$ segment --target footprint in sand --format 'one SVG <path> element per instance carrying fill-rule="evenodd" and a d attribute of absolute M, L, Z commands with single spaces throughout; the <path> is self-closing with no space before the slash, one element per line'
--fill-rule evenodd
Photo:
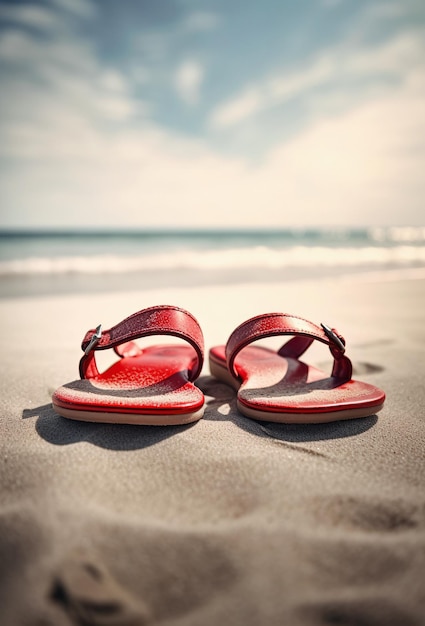
<path fill-rule="evenodd" d="M 97 530 L 103 535 L 105 560 L 111 563 L 117 558 L 116 546 L 120 547 L 120 561 L 129 563 L 133 583 L 131 591 L 120 582 L 95 554 L 80 550 L 71 551 L 56 567 L 50 589 L 50 600 L 63 610 L 73 626 L 146 626 L 150 624 L 174 623 L 185 624 L 185 617 L 193 613 L 208 613 L 210 604 L 213 608 L 222 593 L 228 593 L 237 581 L 238 573 L 222 544 L 222 539 L 216 533 L 206 534 L 179 528 L 179 524 L 156 528 L 132 523 L 119 529 L 115 524 Z M 134 559 L 134 550 L 138 551 L 138 557 Z"/>
<path fill-rule="evenodd" d="M 133 597 L 113 578 L 102 564 L 97 559 L 85 554 L 74 553 L 68 556 L 59 567 L 54 580 L 51 596 L 54 601 L 62 606 L 71 619 L 73 624 L 84 626 L 141 626 L 149 622 L 148 611 L 141 601 Z"/>
<path fill-rule="evenodd" d="M 331 498 L 321 498 L 317 503 L 317 510 L 319 519 L 336 526 L 353 530 L 359 530 L 375 532 L 389 532 L 404 531 L 415 528 L 425 522 L 425 507 L 399 499 L 395 500 L 385 500 L 381 501 L 357 498 L 352 496 L 339 496 Z"/>

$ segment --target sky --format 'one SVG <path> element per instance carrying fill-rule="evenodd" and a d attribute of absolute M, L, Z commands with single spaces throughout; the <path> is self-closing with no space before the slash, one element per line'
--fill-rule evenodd
<path fill-rule="evenodd" d="M 103 0 L 0 0 L 0 228 L 244 228 L 425 225 L 425 5 L 422 0 Z"/>

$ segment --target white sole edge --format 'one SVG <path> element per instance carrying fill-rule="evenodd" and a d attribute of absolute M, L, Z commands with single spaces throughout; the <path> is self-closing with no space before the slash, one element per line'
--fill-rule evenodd
<path fill-rule="evenodd" d="M 151 425 L 155 426 L 182 425 L 197 421 L 203 417 L 205 407 L 203 406 L 198 410 L 194 412 L 186 414 L 181 414 L 151 415 L 109 412 L 91 411 L 75 410 L 62 407 L 52 403 L 55 412 L 65 418 L 80 421 L 100 423 L 128 424 L 135 425 Z"/>

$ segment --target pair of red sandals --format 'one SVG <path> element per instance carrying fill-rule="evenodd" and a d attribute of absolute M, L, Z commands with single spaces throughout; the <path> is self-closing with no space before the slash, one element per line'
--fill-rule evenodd
<path fill-rule="evenodd" d="M 52 398 L 54 410 L 64 417 L 86 421 L 155 425 L 170 425 L 194 422 L 204 416 L 204 394 L 194 383 L 201 373 L 204 357 L 204 343 L 202 331 L 197 321 L 189 312 L 175 306 L 156 306 L 139 311 L 108 330 L 101 332 L 101 327 L 87 332 L 82 343 L 84 354 L 80 362 L 81 379 L 58 388 Z M 236 328 L 225 345 L 212 348 L 209 353 L 211 375 L 237 389 L 237 403 L 239 411 L 250 418 L 285 423 L 319 423 L 370 416 L 381 410 L 385 399 L 385 393 L 373 385 L 353 380 L 351 362 L 345 354 L 345 341 L 337 331 L 323 324 L 319 326 L 299 317 L 281 313 L 270 313 L 249 319 Z M 316 339 L 328 346 L 334 359 L 331 377 L 298 359 Z M 155 345 L 141 349 L 133 340 L 152 335 L 171 335 L 185 340 L 189 345 Z M 96 351 L 113 348 L 120 359 L 104 372 L 99 374 L 95 357 Z M 257 340 L 276 335 L 292 336 L 277 352 L 268 348 L 250 345 Z"/>

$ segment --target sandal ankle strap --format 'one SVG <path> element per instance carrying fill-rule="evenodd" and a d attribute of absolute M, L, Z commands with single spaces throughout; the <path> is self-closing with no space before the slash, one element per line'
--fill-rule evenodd
<path fill-rule="evenodd" d="M 108 330 L 102 331 L 100 326 L 87 332 L 81 344 L 82 349 L 85 353 L 80 362 L 80 378 L 92 378 L 99 375 L 95 359 L 95 351 L 114 348 L 119 356 L 128 356 L 140 352 L 136 345 L 131 343 L 135 339 L 152 335 L 171 335 L 185 340 L 194 348 L 197 357 L 195 365 L 189 373 L 190 381 L 198 378 L 203 367 L 204 353 L 204 340 L 202 331 L 195 317 L 185 310 L 174 306 L 162 305 L 144 309 L 133 314 Z M 117 347 L 123 344 L 129 344 L 125 349 Z"/>
<path fill-rule="evenodd" d="M 322 323 L 320 327 L 313 323 L 300 317 L 281 313 L 270 313 L 254 317 L 244 322 L 234 330 L 230 336 L 226 345 L 226 357 L 228 369 L 235 378 L 239 377 L 234 365 L 237 354 L 245 347 L 255 341 L 268 337 L 282 335 L 294 335 L 294 337 L 285 343 L 277 353 L 283 357 L 299 358 L 312 343 L 315 339 L 327 345 L 334 359 L 332 376 L 343 382 L 350 380 L 352 375 L 352 365 L 350 360 L 345 354 L 345 340 L 337 331 Z"/>

